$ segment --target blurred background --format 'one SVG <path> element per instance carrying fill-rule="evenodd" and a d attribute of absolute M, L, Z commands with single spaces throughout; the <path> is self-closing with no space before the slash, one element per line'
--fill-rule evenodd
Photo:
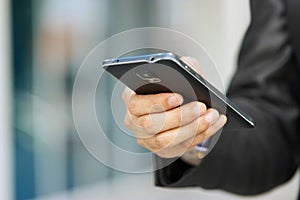
<path fill-rule="evenodd" d="M 163 0 L 37 0 L 0 0 L 0 64 L 1 68 L 0 81 L 0 199 L 99 199 L 103 200 L 132 199 L 200 199 L 204 200 L 221 199 L 270 199 L 275 200 L 296 198 L 297 190 L 297 176 L 288 183 L 268 193 L 254 197 L 240 197 L 220 191 L 209 191 L 198 188 L 182 189 L 163 189 L 154 187 L 152 173 L 136 175 L 117 172 L 103 165 L 92 157 L 80 142 L 73 124 L 71 105 L 71 101 L 73 82 L 77 71 L 89 51 L 102 41 L 115 34 L 126 30 L 138 27 L 160 27 L 174 29 L 190 36 L 202 44 L 206 48 L 216 64 L 224 82 L 227 85 L 236 67 L 236 60 L 241 40 L 250 22 L 249 5 L 248 0 Z M 109 105 L 110 90 L 112 81 L 108 78 L 105 83 L 107 90 L 107 105 Z M 109 159 L 114 159 L 114 155 L 110 154 L 109 146 L 105 153 Z M 125 140 L 120 142 L 140 148 L 136 144 Z M 108 122 L 112 120 L 111 116 L 104 116 Z M 118 131 L 113 126 L 108 123 L 112 130 Z M 133 163 L 137 165 L 142 163 Z"/>

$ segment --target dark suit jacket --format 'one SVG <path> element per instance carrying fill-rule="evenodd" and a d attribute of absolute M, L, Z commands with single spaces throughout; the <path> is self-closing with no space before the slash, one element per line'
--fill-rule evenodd
<path fill-rule="evenodd" d="M 239 58 L 238 69 L 233 79 L 227 95 L 245 111 L 255 118 L 257 126 L 253 129 L 231 131 L 225 127 L 217 144 L 210 154 L 196 167 L 192 167 L 179 159 L 170 165 L 157 171 L 155 175 L 156 185 L 170 187 L 181 187 L 198 186 L 209 189 L 221 189 L 238 194 L 249 195 L 264 192 L 290 179 L 294 174 L 299 164 L 300 134 L 299 130 L 300 120 L 299 99 L 300 77 L 294 54 L 294 49 L 291 43 L 291 36 L 287 21 L 286 0 L 251 0 L 252 21 L 244 39 Z M 169 161 L 157 157 L 157 165 Z"/>

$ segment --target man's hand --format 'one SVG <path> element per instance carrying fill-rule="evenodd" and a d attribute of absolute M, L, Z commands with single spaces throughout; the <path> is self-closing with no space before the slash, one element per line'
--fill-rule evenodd
<path fill-rule="evenodd" d="M 182 106 L 183 98 L 180 94 L 167 93 L 144 95 L 138 95 L 128 88 L 126 88 L 123 93 L 123 100 L 127 109 L 127 113 L 124 119 L 124 122 L 127 127 L 136 134 L 138 144 L 164 158 L 180 157 L 185 153 L 193 149 L 198 144 L 215 134 L 219 129 L 223 127 L 227 119 L 224 115 L 220 115 L 216 109 L 207 109 L 204 103 L 198 102 L 192 102 Z"/>

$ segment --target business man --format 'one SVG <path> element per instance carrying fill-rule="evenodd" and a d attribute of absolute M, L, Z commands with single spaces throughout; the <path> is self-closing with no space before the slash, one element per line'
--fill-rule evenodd
<path fill-rule="evenodd" d="M 149 150 L 157 153 L 157 166 L 167 162 L 170 158 L 179 157 L 175 162 L 161 169 L 156 172 L 156 184 L 160 186 L 177 187 L 198 186 L 210 189 L 216 188 L 243 195 L 257 194 L 268 190 L 290 179 L 294 174 L 299 164 L 300 159 L 300 137 L 299 124 L 300 107 L 299 94 L 300 81 L 299 71 L 300 67 L 295 61 L 294 53 L 296 47 L 292 45 L 291 30 L 296 27 L 288 27 L 290 18 L 286 18 L 289 13 L 286 6 L 289 1 L 281 0 L 251 0 L 252 21 L 250 27 L 244 39 L 239 58 L 238 69 L 233 79 L 227 94 L 229 98 L 245 111 L 256 119 L 256 128 L 231 131 L 225 126 L 219 141 L 211 153 L 201 161 L 195 156 L 190 156 L 189 152 L 196 145 L 217 132 L 226 122 L 226 116 L 220 115 L 216 109 L 208 109 L 200 102 L 194 102 L 178 107 L 182 102 L 182 96 L 178 94 L 136 95 L 126 89 L 123 96 L 128 109 L 127 115 L 124 120 L 128 128 L 135 132 L 138 137 L 138 143 Z M 184 132 L 178 137 L 174 136 L 180 131 Z M 165 120 L 164 125 L 160 123 L 163 116 Z"/>

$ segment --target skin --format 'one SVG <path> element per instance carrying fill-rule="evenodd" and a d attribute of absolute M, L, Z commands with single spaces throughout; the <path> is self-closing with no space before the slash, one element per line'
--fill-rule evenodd
<path fill-rule="evenodd" d="M 224 126 L 227 120 L 226 115 L 220 115 L 216 109 L 208 108 L 201 102 L 191 102 L 182 106 L 183 98 L 180 94 L 171 93 L 167 93 L 144 95 L 138 95 L 128 88 L 124 89 L 122 97 L 127 110 L 124 120 L 126 127 L 135 133 L 138 144 L 164 158 L 169 158 L 180 157 L 189 151 L 190 151 L 197 145 L 213 135 Z M 184 57 L 182 59 L 199 73 L 200 66 L 194 58 Z"/>

